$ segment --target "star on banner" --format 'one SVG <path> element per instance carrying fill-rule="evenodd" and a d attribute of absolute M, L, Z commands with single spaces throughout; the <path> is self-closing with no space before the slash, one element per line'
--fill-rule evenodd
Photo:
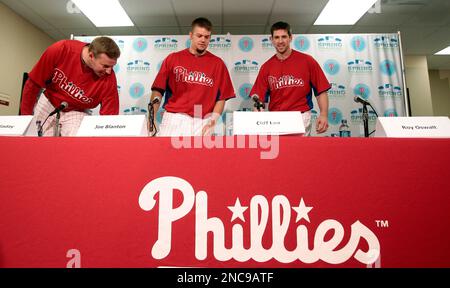
<path fill-rule="evenodd" d="M 298 207 L 292 207 L 292 209 L 296 211 L 297 214 L 296 223 L 302 219 L 304 218 L 306 221 L 310 222 L 310 220 L 308 214 L 313 207 L 307 207 L 304 202 L 303 198 L 302 197 L 300 203 Z"/>
<path fill-rule="evenodd" d="M 244 223 L 245 221 L 245 219 L 243 215 L 244 211 L 249 207 L 247 206 L 242 206 L 239 200 L 239 198 L 237 198 L 234 206 L 228 206 L 228 208 L 233 213 L 232 217 L 231 222 L 235 220 L 237 218 L 241 219 Z"/>

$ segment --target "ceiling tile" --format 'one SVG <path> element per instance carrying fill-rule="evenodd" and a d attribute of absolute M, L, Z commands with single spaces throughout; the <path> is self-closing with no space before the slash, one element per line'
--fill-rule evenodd
<path fill-rule="evenodd" d="M 318 34 L 331 33 L 389 33 L 401 31 L 405 53 L 427 55 L 433 65 L 442 58 L 433 58 L 432 54 L 449 44 L 450 34 L 450 0 L 381 0 L 380 13 L 367 13 L 353 26 L 312 26 L 315 20 L 328 0 L 171 0 L 121 0 L 122 5 L 129 15 L 136 27 L 108 28 L 97 29 L 84 15 L 74 13 L 74 8 L 69 0 L 0 0 L 5 5 L 56 40 L 69 38 L 70 34 L 79 35 L 140 35 L 185 35 L 189 33 L 192 20 L 201 16 L 208 18 L 213 22 L 213 34 L 225 34 L 229 32 L 236 35 L 243 34 L 269 34 L 271 25 L 277 21 L 285 21 L 290 23 L 294 34 L 301 34 L 312 33 Z"/>
<path fill-rule="evenodd" d="M 94 36 L 101 35 L 100 31 L 95 28 L 88 28 L 72 29 L 74 28 L 69 29 L 63 28 L 64 29 L 59 29 L 61 33 L 65 35 L 66 39 L 70 39 L 70 35 L 72 34 L 75 36 Z"/>
<path fill-rule="evenodd" d="M 181 34 L 180 30 L 178 26 L 154 26 L 150 27 L 139 27 L 139 28 L 143 35 L 179 35 Z"/>
<path fill-rule="evenodd" d="M 224 30 L 222 34 L 226 34 L 228 33 L 236 35 L 248 34 L 252 35 L 253 34 L 265 34 L 265 25 L 245 25 L 243 26 L 224 26 L 223 30 Z"/>
<path fill-rule="evenodd" d="M 112 36 L 117 35 L 117 36 L 124 35 L 139 35 L 141 34 L 137 27 L 133 27 L 117 27 L 111 28 L 113 27 L 108 27 L 98 28 L 99 32 L 100 30 L 101 35 L 108 35 Z"/>

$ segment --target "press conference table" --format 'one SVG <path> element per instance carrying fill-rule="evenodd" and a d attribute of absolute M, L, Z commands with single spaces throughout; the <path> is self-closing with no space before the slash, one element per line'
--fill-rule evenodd
<path fill-rule="evenodd" d="M 381 267 L 450 267 L 450 139 L 324 138 L 285 137 L 265 139 L 246 138 L 246 148 L 237 147 L 237 137 L 215 138 L 216 142 L 204 142 L 202 138 L 175 139 L 165 138 L 68 138 L 1 137 L 0 180 L 0 267 L 66 267 L 77 265 L 84 267 L 363 267 L 370 265 Z"/>

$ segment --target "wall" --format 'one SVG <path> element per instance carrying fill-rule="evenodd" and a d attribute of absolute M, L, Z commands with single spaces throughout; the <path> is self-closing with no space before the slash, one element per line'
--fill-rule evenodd
<path fill-rule="evenodd" d="M 2 66 L 0 70 L 0 102 L 4 101 L 9 99 L 9 106 L 0 105 L 0 115 L 17 115 L 19 110 L 22 81 L 24 72 L 29 72 L 44 50 L 55 41 L 55 40 L 28 22 L 0 2 L 0 33 L 1 37 L 0 54 L 0 62 Z"/>
<path fill-rule="evenodd" d="M 433 108 L 431 96 L 430 81 L 429 82 L 428 68 L 426 56 L 405 56 L 405 69 L 406 83 L 409 90 L 409 94 L 411 110 L 411 116 L 433 116 Z"/>
<path fill-rule="evenodd" d="M 429 70 L 429 75 L 431 88 L 431 92 L 433 107 L 434 116 L 450 116 L 450 70 Z"/>

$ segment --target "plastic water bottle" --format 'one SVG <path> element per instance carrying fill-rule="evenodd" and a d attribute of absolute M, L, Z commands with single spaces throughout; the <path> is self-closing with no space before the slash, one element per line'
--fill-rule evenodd
<path fill-rule="evenodd" d="M 229 123 L 227 127 L 226 128 L 226 136 L 233 136 L 233 127 L 232 123 Z"/>
<path fill-rule="evenodd" d="M 339 128 L 339 136 L 342 137 L 351 137 L 351 133 L 350 128 L 347 123 L 347 121 L 346 119 L 342 119 L 341 122 L 341 124 Z"/>

